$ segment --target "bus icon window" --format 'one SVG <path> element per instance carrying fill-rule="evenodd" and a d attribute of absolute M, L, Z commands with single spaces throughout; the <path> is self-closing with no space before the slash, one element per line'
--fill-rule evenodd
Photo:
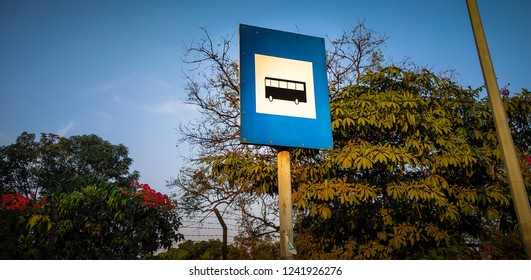
<path fill-rule="evenodd" d="M 306 86 L 305 82 L 296 81 L 266 77 L 265 80 L 265 96 L 271 103 L 275 99 L 294 101 L 297 106 L 301 102 L 307 103 L 306 90 Z"/>

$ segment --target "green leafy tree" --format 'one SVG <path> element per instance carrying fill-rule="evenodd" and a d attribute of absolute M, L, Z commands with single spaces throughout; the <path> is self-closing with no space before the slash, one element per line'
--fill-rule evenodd
<path fill-rule="evenodd" d="M 254 240 L 244 235 L 238 238 L 235 238 L 234 246 L 243 250 L 245 250 L 247 256 L 243 259 L 262 260 L 276 260 L 280 258 L 280 245 L 278 241 L 274 242 L 271 238 L 262 238 L 258 240 Z M 248 244 L 252 242 L 254 244 Z"/>
<path fill-rule="evenodd" d="M 221 260 L 222 256 L 222 242 L 218 239 L 211 239 L 207 241 L 196 241 L 188 240 L 183 242 L 179 244 L 177 248 L 172 248 L 165 252 L 159 254 L 158 257 L 161 259 L 188 260 Z"/>
<path fill-rule="evenodd" d="M 159 254 L 154 258 L 162 259 L 185 260 L 222 260 L 222 242 L 218 239 L 209 239 L 211 240 L 196 241 L 188 240 L 181 243 L 176 248 L 172 248 Z M 274 243 L 265 241 L 260 241 L 255 248 L 254 252 L 250 252 L 249 247 L 244 244 L 237 242 L 228 245 L 228 260 L 248 260 L 252 259 L 259 260 L 273 260 L 278 259 L 279 254 L 278 243 Z"/>
<path fill-rule="evenodd" d="M 149 256 L 161 248 L 170 248 L 174 242 L 180 241 L 183 237 L 178 232 L 180 222 L 174 202 L 167 196 L 153 190 L 146 184 L 140 184 L 131 179 L 139 178 L 137 172 L 129 173 L 129 166 L 132 161 L 127 155 L 127 148 L 122 145 L 113 145 L 96 136 L 76 136 L 65 138 L 50 134 L 41 136 L 40 141 L 35 141 L 35 135 L 23 133 L 14 144 L 0 148 L 1 184 L 0 231 L 2 250 L 0 257 L 6 259 L 133 259 Z"/>
<path fill-rule="evenodd" d="M 129 168 L 133 160 L 128 157 L 128 148 L 121 144 L 114 145 L 95 135 L 88 135 L 74 136 L 67 138 L 52 134 L 41 134 L 37 141 L 35 134 L 23 132 L 13 144 L 0 147 L 0 184 L 2 193 L 17 192 L 29 196 L 33 194 L 49 194 L 58 192 L 75 190 L 88 181 L 127 184 L 132 180 L 136 180 L 140 177 L 137 171 L 130 172 Z"/>
<path fill-rule="evenodd" d="M 92 185 L 69 193 L 64 192 L 56 197 L 58 208 L 58 220 L 55 233 L 54 250 L 52 255 L 48 255 L 48 244 L 53 221 L 50 217 L 51 207 L 42 199 L 36 203 L 27 198 L 22 205 L 19 199 L 9 199 L 7 194 L 2 196 L 2 213 L 14 215 L 19 221 L 14 223 L 19 229 L 17 235 L 9 234 L 15 237 L 14 243 L 8 243 L 12 250 L 4 252 L 3 258 L 28 259 L 40 259 L 44 258 L 61 259 L 134 259 L 148 257 L 161 248 L 169 248 L 176 242 L 182 240 L 182 235 L 177 232 L 180 225 L 180 221 L 175 210 L 175 204 L 167 196 L 155 191 L 145 184 L 136 184 L 120 188 L 115 185 L 109 184 Z M 20 199 L 24 196 L 17 194 Z"/>
<path fill-rule="evenodd" d="M 517 231 L 515 215 L 491 115 L 486 100 L 479 98 L 479 90 L 463 89 L 449 79 L 440 78 L 428 71 L 410 72 L 393 67 L 363 75 L 359 85 L 345 88 L 332 99 L 331 110 L 335 149 L 331 152 L 308 156 L 308 151 L 295 151 L 295 164 L 300 167 L 293 172 L 297 187 L 294 193 L 294 204 L 304 212 L 298 221 L 298 245 L 302 258 L 416 259 L 421 258 L 482 258 L 479 248 L 494 238 L 484 233 L 495 228 L 504 233 Z M 529 97 L 529 92 L 525 90 L 512 98 L 506 97 L 503 102 L 525 123 L 512 119 L 511 123 L 528 130 L 530 114 L 519 100 Z M 521 243 L 518 250 L 515 255 L 522 256 L 523 249 Z M 310 158 L 312 165 L 305 164 Z M 521 152 L 528 147 L 519 147 Z"/>
<path fill-rule="evenodd" d="M 333 42 L 329 55 L 330 95 L 334 151 L 291 149 L 293 203 L 297 210 L 295 240 L 300 259 L 361 259 L 482 258 L 485 245 L 492 241 L 494 232 L 508 236 L 518 231 L 516 220 L 490 110 L 485 99 L 479 97 L 481 89 L 464 88 L 456 84 L 450 76 L 437 75 L 425 69 L 392 66 L 384 68 L 378 47 L 386 40 L 363 26 Z M 220 205 L 236 205 L 255 221 L 255 228 L 266 225 L 277 231 L 266 207 L 262 207 L 261 215 L 248 214 L 252 201 L 276 201 L 276 152 L 273 148 L 239 144 L 239 102 L 235 62 L 228 57 L 229 40 L 224 40 L 219 53 L 208 36 L 197 48 L 189 48 L 198 58 L 190 62 L 212 62 L 212 75 L 201 85 L 191 80 L 190 93 L 186 102 L 200 107 L 204 119 L 187 126 L 180 126 L 184 141 L 188 141 L 197 148 L 197 156 L 191 159 L 194 165 L 183 170 L 175 184 L 179 187 L 184 204 L 191 211 L 206 211 Z M 517 147 L 524 160 L 529 156 L 530 127 L 529 92 L 523 89 L 519 94 L 504 95 L 504 101 Z M 530 171 L 527 160 L 522 161 L 526 183 L 529 188 Z"/>

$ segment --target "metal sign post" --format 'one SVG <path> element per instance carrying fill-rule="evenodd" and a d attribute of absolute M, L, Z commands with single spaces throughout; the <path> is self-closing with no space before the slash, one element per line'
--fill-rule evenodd
<path fill-rule="evenodd" d="M 333 145 L 329 101 L 324 39 L 316 37 L 240 24 L 240 75 L 241 143 L 281 147 L 278 153 L 278 180 L 280 216 L 280 239 L 281 259 L 293 259 L 296 251 L 293 245 L 293 232 L 290 157 L 288 147 L 311 149 L 332 149 Z"/>
<path fill-rule="evenodd" d="M 279 200 L 280 232 L 280 259 L 293 259 L 293 247 L 291 244 L 291 240 L 293 240 L 292 210 L 291 185 L 290 155 L 288 150 L 280 150 L 278 153 L 278 176 Z"/>
<path fill-rule="evenodd" d="M 477 4 L 475 0 L 467 0 L 467 5 L 475 39 L 479 58 L 492 110 L 497 133 L 504 161 L 506 167 L 514 205 L 516 212 L 524 246 L 527 254 L 528 259 L 531 259 L 531 210 L 528 197 L 524 183 L 514 145 L 507 122 L 506 114 L 502 103 L 496 78 L 482 24 Z"/>

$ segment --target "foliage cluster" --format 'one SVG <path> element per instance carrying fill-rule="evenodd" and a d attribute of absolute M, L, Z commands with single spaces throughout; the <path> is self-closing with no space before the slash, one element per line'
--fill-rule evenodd
<path fill-rule="evenodd" d="M 207 241 L 196 241 L 188 240 L 181 243 L 176 248 L 172 248 L 167 251 L 160 254 L 154 257 L 160 259 L 187 260 L 222 260 L 222 242 L 218 239 L 212 239 Z M 228 249 L 227 259 L 232 260 L 248 260 L 252 259 L 263 260 L 273 260 L 278 259 L 279 253 L 279 244 L 263 241 L 258 243 L 250 252 L 248 247 L 240 243 L 229 244 L 227 249 Z"/>
<path fill-rule="evenodd" d="M 129 173 L 129 166 L 132 161 L 127 155 L 127 149 L 122 145 L 115 146 L 94 135 L 65 138 L 50 134 L 44 135 L 37 142 L 33 134 L 23 133 L 14 144 L 0 148 L 0 180 L 1 184 L 0 231 L 1 240 L 0 245 L 3 249 L 0 254 L 1 259 L 134 259 L 149 256 L 160 248 L 169 248 L 183 237 L 178 232 L 180 221 L 175 208 L 175 202 L 170 200 L 168 196 L 155 191 L 148 185 L 139 183 L 134 179 L 138 177 L 137 173 Z"/>
<path fill-rule="evenodd" d="M 449 79 L 440 78 L 428 71 L 410 72 L 391 67 L 368 73 L 361 78 L 360 84 L 345 88 L 332 99 L 331 108 L 335 150 L 309 155 L 307 151 L 294 151 L 294 164 L 299 167 L 292 172 L 296 186 L 293 196 L 294 203 L 302 212 L 298 221 L 298 244 L 302 258 L 340 258 L 379 259 L 398 258 L 403 259 L 434 258 L 437 251 L 441 258 L 481 258 L 480 250 L 493 239 L 487 232 L 514 233 L 518 231 L 510 193 L 490 111 L 486 99 L 479 99 L 479 90 L 463 89 Z M 525 136 L 529 131 L 529 102 L 520 102 L 531 97 L 527 89 L 511 97 L 503 98 L 509 116 L 519 115 L 510 121 L 515 137 L 521 143 L 530 140 Z M 522 160 L 528 186 L 530 169 L 526 161 Z M 520 144 L 519 149 L 522 159 L 529 147 Z M 511 252 L 519 257 L 523 256 L 521 244 L 517 252 Z M 459 250 L 450 250 L 458 244 Z"/>
<path fill-rule="evenodd" d="M 522 258 L 523 250 L 517 235 L 518 229 L 490 109 L 486 99 L 480 97 L 482 89 L 463 88 L 455 82 L 452 75 L 438 74 L 408 64 L 385 66 L 380 49 L 386 38 L 369 29 L 361 22 L 351 31 L 331 43 L 327 57 L 334 149 L 330 151 L 291 149 L 293 204 L 296 208 L 295 239 L 299 259 L 331 259 L 512 258 Z M 190 79 L 189 95 L 185 102 L 199 107 L 204 118 L 180 127 L 182 139 L 197 147 L 197 152 L 174 183 L 179 188 L 185 207 L 192 212 L 208 211 L 220 205 L 241 209 L 242 216 L 253 220 L 251 233 L 257 236 L 278 229 L 272 219 L 277 192 L 275 148 L 239 144 L 239 96 L 237 62 L 228 58 L 230 38 L 222 38 L 219 50 L 205 31 L 206 38 L 188 49 L 186 61 L 194 65 L 209 63 L 203 74 L 204 84 Z M 503 101 L 521 161 L 526 187 L 530 187 L 531 178 L 529 164 L 531 133 L 531 94 L 526 90 L 513 94 L 505 87 Z M 497 235 L 511 238 L 517 246 L 504 246 L 494 239 Z M 251 214 L 252 202 L 259 202 L 260 215 Z M 514 251 L 494 254 L 492 249 L 504 247 Z"/>

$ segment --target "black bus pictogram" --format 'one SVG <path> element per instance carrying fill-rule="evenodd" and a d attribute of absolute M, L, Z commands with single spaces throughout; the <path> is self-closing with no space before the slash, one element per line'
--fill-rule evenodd
<path fill-rule="evenodd" d="M 305 82 L 296 81 L 266 77 L 265 80 L 265 97 L 271 102 L 275 99 L 294 101 L 297 105 L 301 102 L 307 103 L 306 91 L 306 87 Z"/>

